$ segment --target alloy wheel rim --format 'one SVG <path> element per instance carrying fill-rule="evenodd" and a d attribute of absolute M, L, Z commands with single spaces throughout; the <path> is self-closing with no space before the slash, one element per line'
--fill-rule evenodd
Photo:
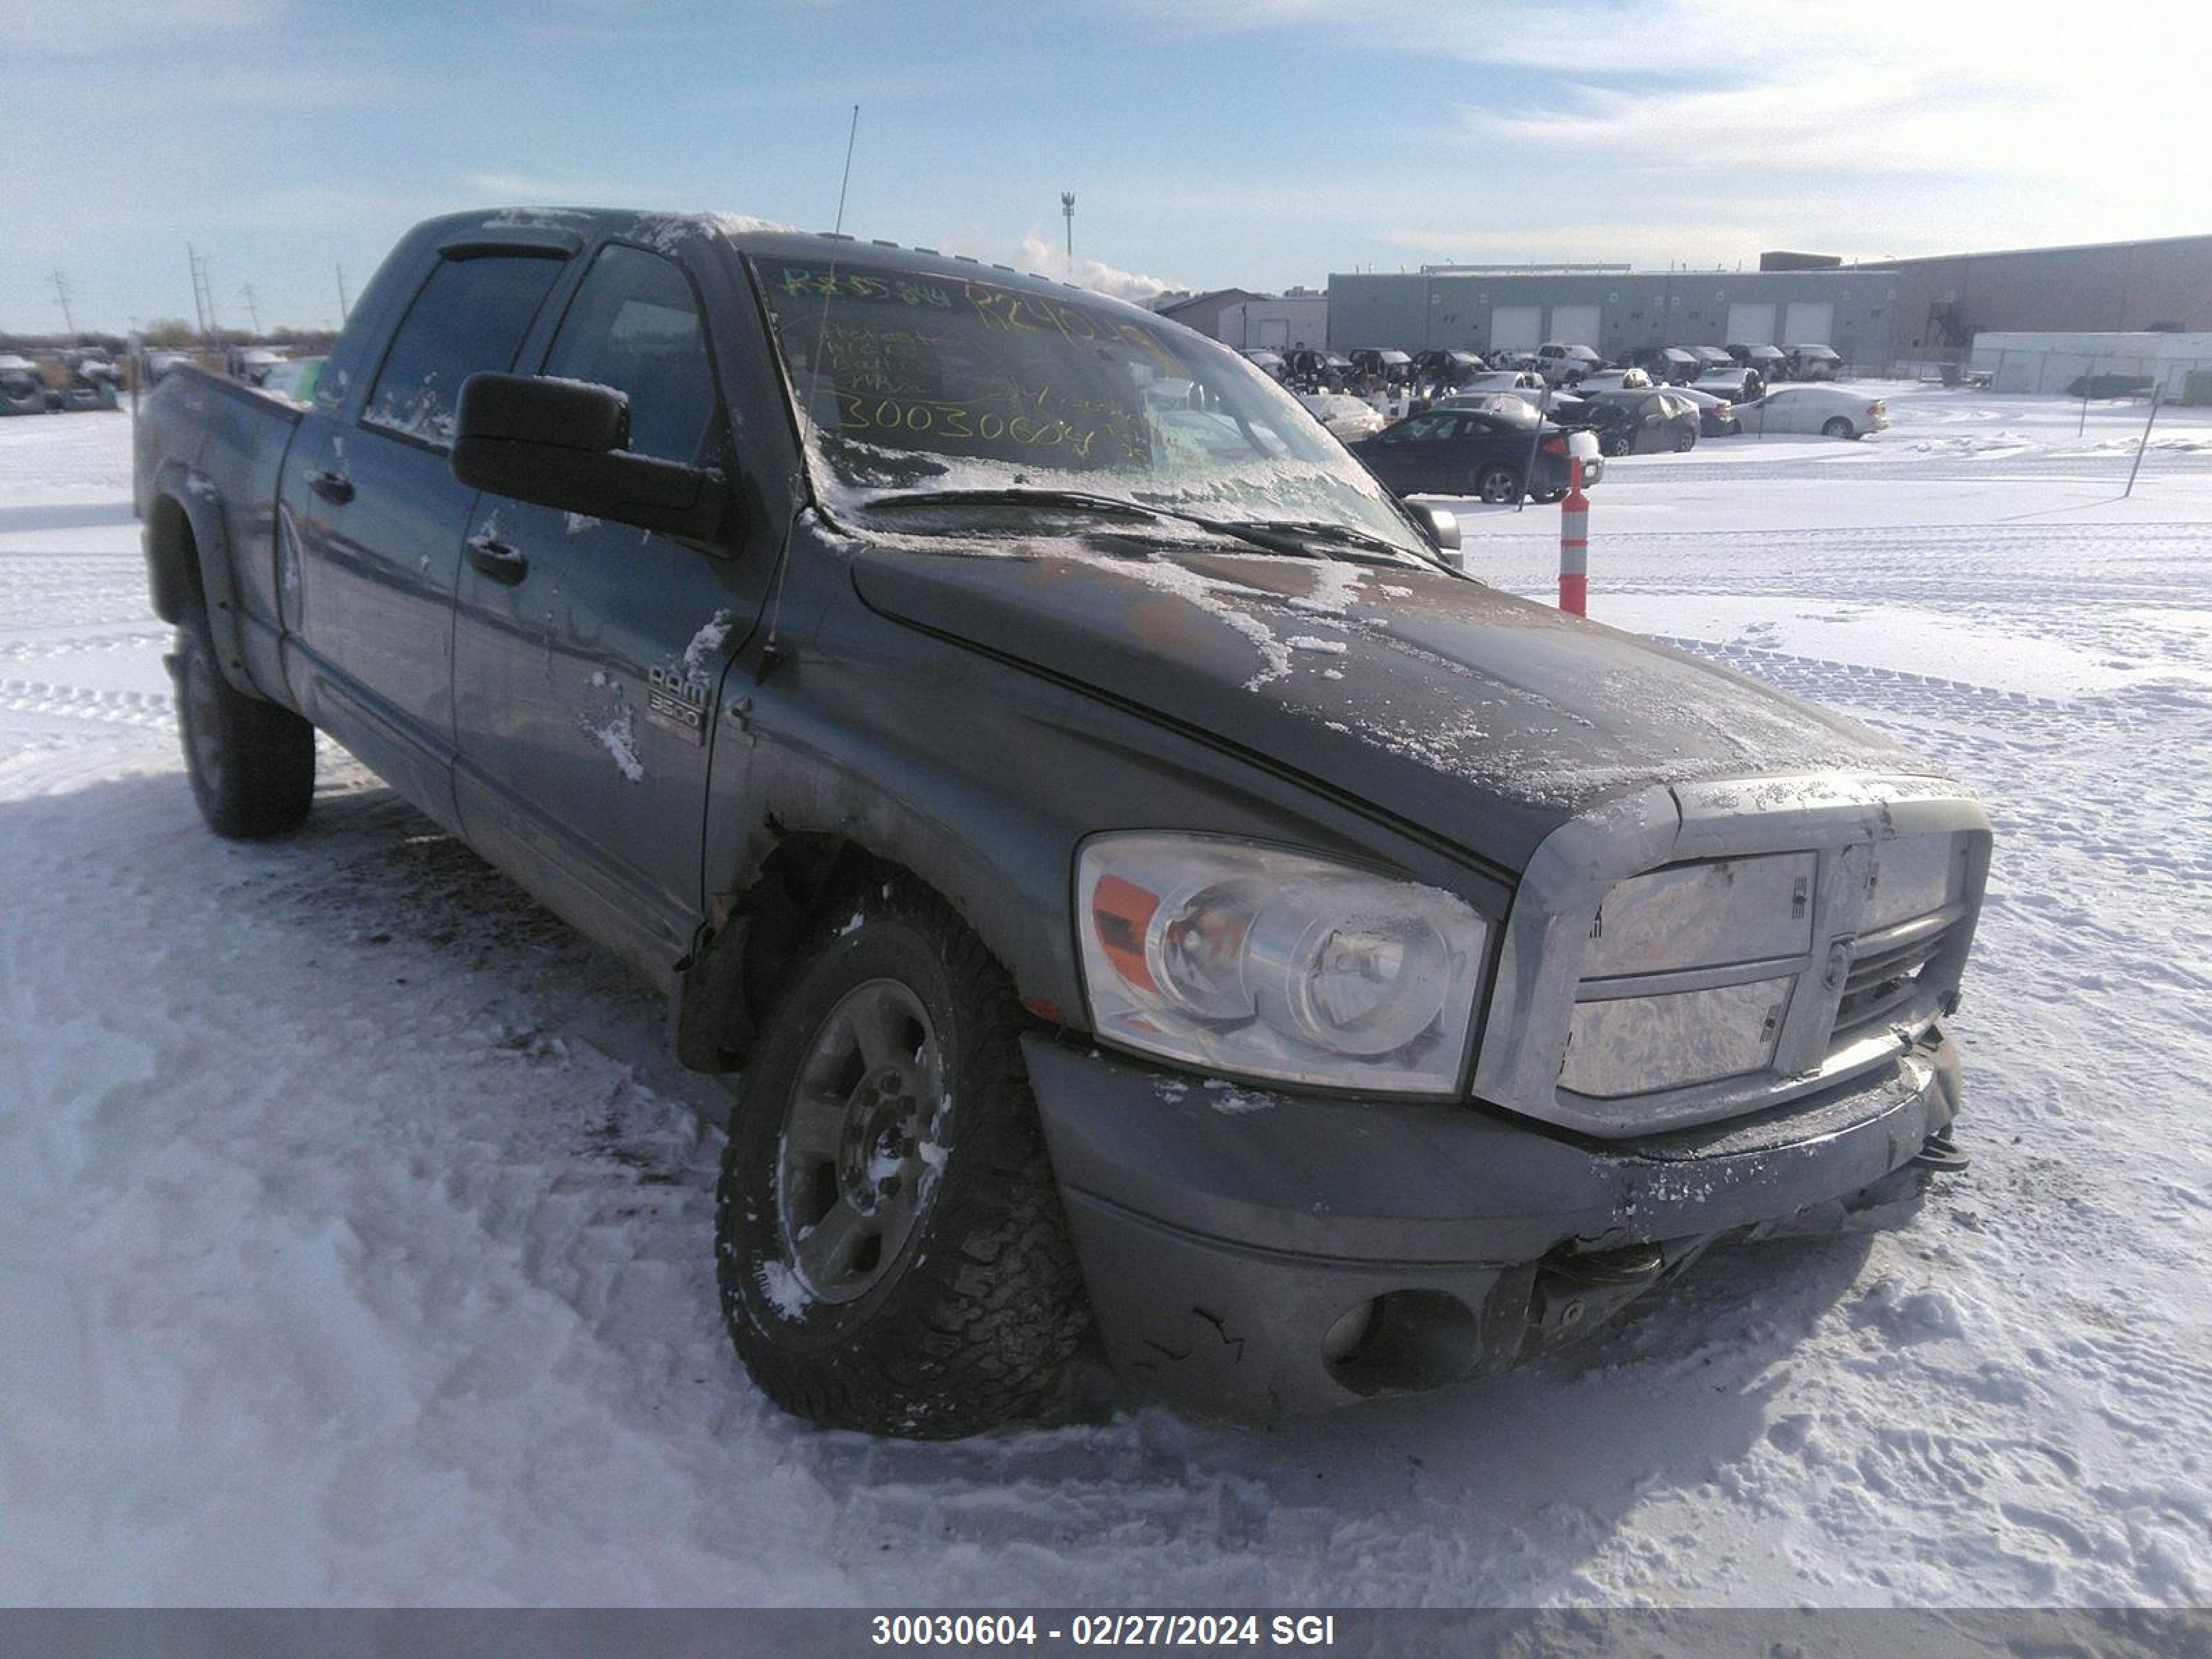
<path fill-rule="evenodd" d="M 775 1194 L 778 1224 L 792 1270 L 811 1297 L 838 1304 L 863 1297 L 894 1271 L 933 1197 L 948 1099 L 939 1042 L 927 1012 L 911 989 L 894 979 L 877 979 L 848 991 L 817 1027 L 787 1100 L 776 1151 Z"/>

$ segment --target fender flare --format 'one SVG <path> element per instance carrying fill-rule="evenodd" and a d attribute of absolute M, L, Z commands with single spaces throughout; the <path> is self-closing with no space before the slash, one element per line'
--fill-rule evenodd
<path fill-rule="evenodd" d="M 205 623 L 223 678 L 241 695 L 268 700 L 246 669 L 231 560 L 232 550 L 222 492 L 211 479 L 182 459 L 171 459 L 157 468 L 149 497 L 155 510 L 165 498 L 175 504 L 191 531 Z M 150 510 L 142 532 L 155 610 L 164 621 L 180 622 L 188 605 L 190 589 L 184 580 L 183 549 L 164 545 L 161 532 L 161 515 Z"/>
<path fill-rule="evenodd" d="M 838 767 L 830 788 L 797 788 L 757 806 L 735 869 L 726 871 L 697 945 L 676 968 L 668 1030 L 679 1063 L 698 1071 L 728 1071 L 754 1038 L 775 978 L 775 951 L 809 914 L 816 894 L 788 890 L 785 858 L 793 849 L 824 855 L 816 873 L 827 878 L 848 854 L 912 880 L 944 900 L 1000 965 L 1030 1011 L 1058 1024 L 1074 983 L 1068 971 L 1052 971 L 1054 927 L 1036 928 L 1022 887 L 1006 880 L 1024 832 L 1008 821 L 979 825 L 956 807 L 941 817 L 869 784 L 864 774 Z M 994 829 L 1005 832 L 1005 844 L 994 848 Z"/>

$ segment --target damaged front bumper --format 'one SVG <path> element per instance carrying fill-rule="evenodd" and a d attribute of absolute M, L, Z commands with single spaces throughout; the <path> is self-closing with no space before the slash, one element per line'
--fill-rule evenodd
<path fill-rule="evenodd" d="M 1323 1411 L 1378 1395 L 1418 1391 L 1499 1370 L 1589 1333 L 1726 1234 L 1765 1231 L 1912 1196 L 1929 1170 L 1959 1161 L 1948 1139 L 1960 1085 L 1949 1040 L 1932 1030 L 1893 1064 L 1752 1117 L 1629 1140 L 1601 1141 L 1480 1108 L 1325 1098 L 1206 1085 L 1127 1059 L 1034 1036 L 1024 1040 L 1032 1082 L 1098 1326 L 1115 1368 L 1150 1389 L 1200 1409 L 1251 1419 Z"/>

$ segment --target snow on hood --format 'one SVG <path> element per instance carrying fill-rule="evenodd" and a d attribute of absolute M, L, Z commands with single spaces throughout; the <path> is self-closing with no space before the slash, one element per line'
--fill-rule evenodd
<path fill-rule="evenodd" d="M 951 538 L 935 552 L 865 546 L 854 564 L 860 594 L 875 610 L 1062 675 L 1300 770 L 1321 782 L 1516 868 L 1557 824 L 1612 794 L 1650 785 L 1840 769 L 1923 772 L 1883 740 L 1847 720 L 1723 668 L 1438 571 L 1261 555 L 1167 550 L 1140 538 L 1103 534 L 1045 544 L 1031 538 L 1006 556 L 982 557 Z"/>

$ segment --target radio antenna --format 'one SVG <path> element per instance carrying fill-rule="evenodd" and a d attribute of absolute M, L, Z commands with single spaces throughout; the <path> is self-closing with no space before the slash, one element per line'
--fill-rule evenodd
<path fill-rule="evenodd" d="M 853 156 L 856 141 L 860 105 L 856 102 L 853 108 L 835 227 L 835 232 L 841 234 L 846 206 Z"/>

